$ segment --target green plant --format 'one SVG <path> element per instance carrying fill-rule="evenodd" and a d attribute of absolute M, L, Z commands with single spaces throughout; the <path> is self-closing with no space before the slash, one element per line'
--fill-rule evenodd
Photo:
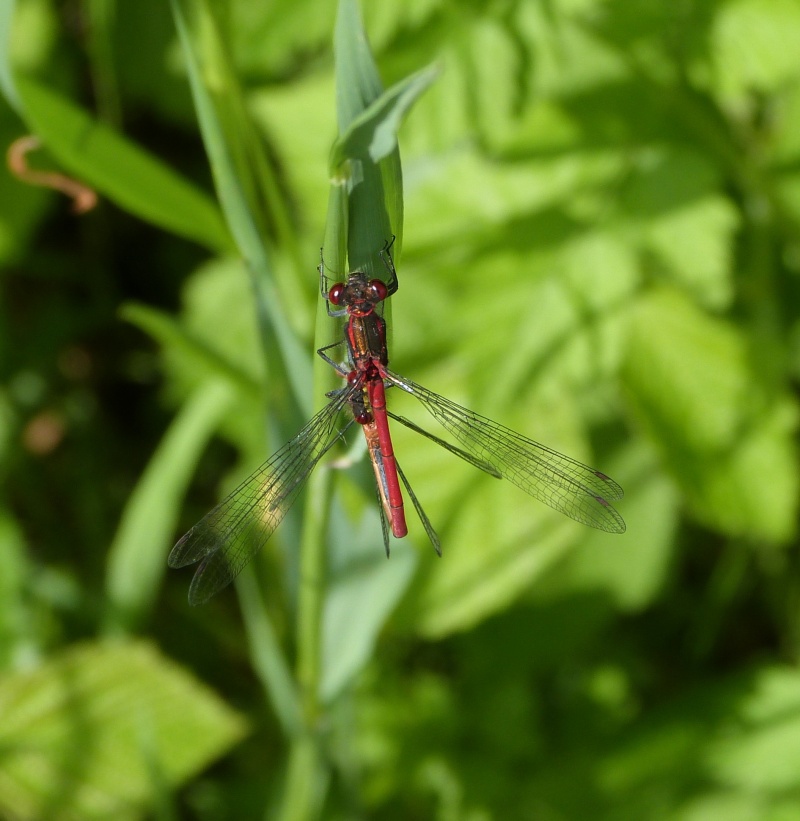
<path fill-rule="evenodd" d="M 336 35 L 336 70 L 355 97 L 337 100 L 329 51 L 336 9 L 326 0 L 78 4 L 86 23 L 71 30 L 46 0 L 5 1 L 1 10 L 0 84 L 12 108 L 0 113 L 3 138 L 35 130 L 48 149 L 34 160 L 81 177 L 117 206 L 75 225 L 58 216 L 59 201 L 9 180 L 0 181 L 0 254 L 3 264 L 0 412 L 0 711 L 0 804 L 11 817 L 108 817 L 175 816 L 177 802 L 195 817 L 702 819 L 795 817 L 799 808 L 794 703 L 797 699 L 797 262 L 800 81 L 798 9 L 786 0 L 631 4 L 614 1 L 365 4 L 366 27 L 388 91 L 382 95 L 345 2 Z M 417 531 L 383 558 L 368 465 L 319 471 L 306 496 L 234 591 L 191 611 L 185 604 L 187 574 L 166 574 L 164 558 L 174 537 L 302 425 L 336 382 L 312 351 L 342 333 L 321 308 L 315 273 L 321 239 L 329 269 L 365 264 L 390 233 L 398 234 L 400 290 L 392 300 L 391 356 L 399 371 L 499 421 L 602 468 L 626 486 L 624 538 L 590 533 L 399 430 L 395 448 L 442 537 L 443 559 L 416 550 Z M 432 74 L 414 72 L 435 61 L 442 71 L 403 122 L 403 192 L 393 151 L 399 121 Z M 374 175 L 366 200 L 348 197 L 354 156 Z M 66 766 L 78 728 L 95 741 L 84 769 Z M 197 120 L 217 192 L 212 196 L 197 131 Z M 87 794 L 104 796 L 91 816 L 83 803 Z M 102 777 L 117 763 L 130 779 Z"/>

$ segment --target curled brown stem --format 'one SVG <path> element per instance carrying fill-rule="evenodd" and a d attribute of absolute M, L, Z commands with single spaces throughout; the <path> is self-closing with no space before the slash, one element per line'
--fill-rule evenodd
<path fill-rule="evenodd" d="M 41 147 L 41 142 L 39 138 L 33 135 L 27 135 L 12 142 L 7 151 L 7 165 L 12 174 L 22 181 L 31 184 L 50 188 L 60 191 L 72 199 L 72 211 L 76 214 L 83 214 L 95 207 L 98 200 L 96 192 L 89 187 L 59 172 L 53 171 L 42 171 L 29 168 L 27 164 L 27 157 L 28 153 Z"/>

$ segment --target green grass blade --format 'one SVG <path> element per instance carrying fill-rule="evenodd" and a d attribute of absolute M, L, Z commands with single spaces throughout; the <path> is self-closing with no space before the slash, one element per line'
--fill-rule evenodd
<path fill-rule="evenodd" d="M 279 639 L 260 594 L 252 568 L 248 568 L 235 580 L 243 619 L 246 627 L 251 663 L 263 686 L 286 738 L 293 738 L 300 734 L 302 729 L 300 703 L 290 668 L 283 653 Z"/>
<path fill-rule="evenodd" d="M 348 155 L 341 149 L 334 149 L 331 157 L 339 159 L 331 176 L 333 185 L 345 184 L 347 192 L 347 270 L 364 269 L 376 277 L 386 276 L 379 253 L 391 236 L 397 236 L 395 253 L 399 252 L 402 242 L 402 177 L 397 147 L 377 161 L 366 152 L 359 152 L 361 145 L 357 140 L 349 145 L 353 152 Z M 342 0 L 339 5 L 334 35 L 334 49 L 336 65 L 337 115 L 340 134 L 345 134 L 384 92 L 367 41 L 356 0 Z"/>
<path fill-rule="evenodd" d="M 174 535 L 181 500 L 203 449 L 233 400 L 230 386 L 214 380 L 199 389 L 182 408 L 154 454 L 127 503 L 109 553 L 106 587 L 112 614 L 107 627 L 130 629 L 150 610 L 160 588 L 160 582 L 166 570 L 165 557 Z"/>
<path fill-rule="evenodd" d="M 351 119 L 350 123 L 334 144 L 330 159 L 331 177 L 342 176 L 342 166 L 348 159 L 368 157 L 375 163 L 390 155 L 397 147 L 398 132 L 404 118 L 416 100 L 436 79 L 440 70 L 434 63 L 397 83 L 370 103 L 361 113 Z"/>
<path fill-rule="evenodd" d="M 114 51 L 113 30 L 117 12 L 116 5 L 117 0 L 88 0 L 86 10 L 89 20 L 87 29 L 88 49 L 91 60 L 92 77 L 97 103 L 98 113 L 104 121 L 116 127 L 122 122 L 122 110 Z"/>
<path fill-rule="evenodd" d="M 339 132 L 344 134 L 350 125 L 383 91 L 381 80 L 369 46 L 361 17 L 358 0 L 339 0 L 334 36 L 334 48 L 336 79 L 336 97 Z"/>
<path fill-rule="evenodd" d="M 228 67 L 214 18 L 206 4 L 184 0 L 171 0 L 170 4 L 184 55 L 198 119 L 223 210 L 238 248 L 251 274 L 255 293 L 264 353 L 270 375 L 270 390 L 275 419 L 282 420 L 295 417 L 294 407 L 287 404 L 288 396 L 283 386 L 289 384 L 296 401 L 306 414 L 310 413 L 309 390 L 311 375 L 308 353 L 300 344 L 287 319 L 284 300 L 277 286 L 272 254 L 266 244 L 266 222 L 250 172 L 252 151 L 239 135 L 249 132 L 240 102 L 241 94 Z M 190 12 L 200 36 L 195 36 L 190 29 Z M 263 168 L 257 161 L 254 167 Z"/>
<path fill-rule="evenodd" d="M 377 512 L 374 508 L 364 516 L 360 527 L 354 530 L 352 521 L 341 521 L 342 529 L 348 528 L 350 539 L 341 539 L 333 544 L 329 570 L 329 582 L 324 605 L 320 696 L 324 704 L 331 704 L 372 658 L 378 635 L 405 592 L 413 577 L 418 563 L 417 553 L 409 549 L 396 550 L 388 562 L 379 545 L 380 527 Z M 347 519 L 341 513 L 331 519 Z"/>
<path fill-rule="evenodd" d="M 15 4 L 14 0 L 0 0 L 0 89 L 11 107 L 19 113 L 21 108 L 19 97 L 14 82 L 10 59 L 13 21 Z"/>
<path fill-rule="evenodd" d="M 17 77 L 16 84 L 22 103 L 22 112 L 31 131 L 39 137 L 50 152 L 66 170 L 127 210 L 145 220 L 164 229 L 196 241 L 216 252 L 231 250 L 231 239 L 213 202 L 202 192 L 175 172 L 111 129 L 95 120 L 79 107 L 47 87 L 29 78 Z"/>
<path fill-rule="evenodd" d="M 23 531 L 12 512 L 4 504 L 0 506 L 0 574 L 0 670 L 5 671 L 10 669 L 20 653 L 30 649 L 28 633 L 32 616 L 31 604 L 27 592 L 27 585 L 33 568 L 34 560 Z"/>
<path fill-rule="evenodd" d="M 148 306 L 136 303 L 128 303 L 120 309 L 120 316 L 142 330 L 166 348 L 175 350 L 198 362 L 208 375 L 223 378 L 229 381 L 239 390 L 256 398 L 261 396 L 261 386 L 245 371 L 187 331 L 170 315 Z"/>
<path fill-rule="evenodd" d="M 334 38 L 336 65 L 337 106 L 340 136 L 332 152 L 331 182 L 323 258 L 328 273 L 335 277 L 357 268 L 380 278 L 388 275 L 379 253 L 392 236 L 402 237 L 402 180 L 396 130 L 408 108 L 435 77 L 431 68 L 394 87 L 385 96 L 371 55 L 355 0 L 340 0 Z M 298 648 L 298 676 L 302 691 L 304 720 L 310 728 L 318 725 L 323 699 L 331 698 L 361 667 L 371 653 L 375 638 L 391 607 L 371 608 L 363 630 L 352 635 L 358 646 L 340 665 L 341 647 L 329 633 L 323 636 L 322 627 L 325 582 L 327 514 L 332 484 L 328 471 L 311 478 L 301 554 L 297 636 Z M 315 813 L 314 797 L 322 779 L 319 751 L 308 748 L 308 739 L 299 738 L 294 744 L 282 818 L 309 818 Z M 321 345 L 331 340 L 331 327 L 323 299 L 319 303 L 316 340 Z M 336 516 L 330 537 L 336 543 L 350 543 L 349 523 Z M 396 601 L 412 574 L 393 571 L 396 584 L 389 599 Z M 315 370 L 317 393 L 331 380 L 329 367 Z M 330 605 L 335 613 L 339 599 L 333 595 Z M 390 320 L 390 304 L 384 315 Z"/>

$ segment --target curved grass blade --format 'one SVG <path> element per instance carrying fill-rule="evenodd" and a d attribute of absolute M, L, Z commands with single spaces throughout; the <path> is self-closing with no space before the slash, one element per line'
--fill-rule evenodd
<path fill-rule="evenodd" d="M 231 236 L 215 203 L 202 191 L 168 166 L 90 115 L 67 98 L 30 77 L 16 77 L 16 87 L 22 101 L 25 122 L 56 160 L 71 174 L 130 212 L 153 224 L 199 243 L 215 252 L 229 253 L 233 248 Z"/>
<path fill-rule="evenodd" d="M 135 629 L 151 611 L 163 577 L 163 555 L 173 536 L 180 505 L 179 500 L 185 492 L 201 452 L 233 402 L 233 392 L 228 384 L 221 380 L 209 380 L 192 394 L 173 421 L 139 480 L 125 507 L 108 555 L 106 582 L 106 592 L 110 606 L 106 626 L 109 631 Z"/>
<path fill-rule="evenodd" d="M 270 376 L 269 392 L 274 419 L 280 427 L 280 420 L 293 418 L 299 407 L 310 413 L 308 386 L 312 380 L 307 354 L 289 320 L 290 313 L 286 310 L 287 296 L 278 285 L 272 244 L 268 240 L 268 216 L 262 207 L 263 201 L 256 188 L 271 202 L 277 199 L 269 193 L 274 182 L 269 174 L 243 100 L 241 89 L 228 60 L 224 43 L 219 35 L 212 4 L 199 0 L 169 0 L 181 46 L 198 120 L 222 209 L 232 236 L 251 276 L 263 353 Z M 280 239 L 284 248 L 293 251 L 294 245 L 287 232 L 282 230 Z M 282 225 L 283 217 L 280 205 L 273 215 Z M 300 299 L 301 290 L 293 290 L 293 299 Z M 202 34 L 193 34 L 193 24 Z"/>

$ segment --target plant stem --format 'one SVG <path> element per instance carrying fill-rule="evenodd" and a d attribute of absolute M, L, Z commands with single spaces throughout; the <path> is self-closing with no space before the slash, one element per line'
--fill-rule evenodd
<path fill-rule="evenodd" d="M 321 631 L 325 576 L 325 534 L 331 478 L 329 471 L 319 469 L 310 479 L 301 547 L 297 629 L 297 678 L 300 692 L 301 712 L 303 729 L 292 741 L 283 807 L 280 817 L 283 821 L 309 821 L 319 816 L 329 778 L 329 774 L 322 747 L 321 724 L 322 706 L 319 699 L 321 668 Z"/>

